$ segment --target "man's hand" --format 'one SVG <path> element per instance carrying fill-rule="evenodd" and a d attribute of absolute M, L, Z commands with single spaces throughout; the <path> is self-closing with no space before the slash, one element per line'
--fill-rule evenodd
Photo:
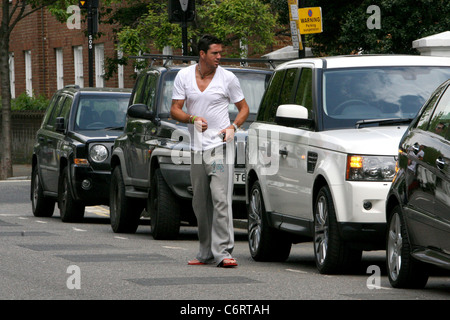
<path fill-rule="evenodd" d="M 223 141 L 226 142 L 232 141 L 234 139 L 235 131 L 233 126 L 230 126 L 230 127 L 223 129 L 219 132 L 219 135 L 224 136 Z"/>
<path fill-rule="evenodd" d="M 207 120 L 205 118 L 197 116 L 194 121 L 194 126 L 197 130 L 202 132 L 206 131 L 208 127 Z"/>

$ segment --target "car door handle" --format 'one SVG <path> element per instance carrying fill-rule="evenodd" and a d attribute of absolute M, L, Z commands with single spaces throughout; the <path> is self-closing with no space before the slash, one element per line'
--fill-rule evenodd
<path fill-rule="evenodd" d="M 288 149 L 287 151 L 286 146 L 284 149 L 280 149 L 279 152 L 279 154 L 286 157 L 288 154 Z"/>
<path fill-rule="evenodd" d="M 436 165 L 439 169 L 443 170 L 445 166 L 445 160 L 441 157 L 440 157 L 436 159 Z"/>

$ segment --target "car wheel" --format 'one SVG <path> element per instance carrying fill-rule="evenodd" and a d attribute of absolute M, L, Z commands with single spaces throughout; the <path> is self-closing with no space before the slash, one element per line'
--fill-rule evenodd
<path fill-rule="evenodd" d="M 61 220 L 64 222 L 79 222 L 83 219 L 84 215 L 85 206 L 81 203 L 73 198 L 69 181 L 69 167 L 67 166 L 63 171 L 63 175 L 60 181 L 60 185 L 58 195 L 58 203 L 60 211 Z"/>
<path fill-rule="evenodd" d="M 116 166 L 113 170 L 111 178 L 110 193 L 110 222 L 113 232 L 118 233 L 135 233 L 139 225 L 139 222 L 143 207 L 140 200 L 130 198 L 125 195 L 125 186 L 120 166 Z"/>
<path fill-rule="evenodd" d="M 426 284 L 428 280 L 428 274 L 425 265 L 421 262 L 414 259 L 411 255 L 411 245 L 409 241 L 400 207 L 396 206 L 393 210 L 388 222 L 388 229 L 386 239 L 386 260 L 388 276 L 390 284 L 396 288 L 423 288 Z"/>
<path fill-rule="evenodd" d="M 257 261 L 285 261 L 289 256 L 292 244 L 287 235 L 273 228 L 269 225 L 259 181 L 255 181 L 251 188 L 248 211 L 248 240 L 250 252 L 253 259 Z"/>
<path fill-rule="evenodd" d="M 354 271 L 361 261 L 362 251 L 350 248 L 348 244 L 343 241 L 339 234 L 337 221 L 331 193 L 327 185 L 320 189 L 315 201 L 314 214 L 314 237 L 313 241 L 316 266 L 320 273 L 330 274 Z"/>
<path fill-rule="evenodd" d="M 156 169 L 152 179 L 151 188 L 148 205 L 147 206 L 150 212 L 151 228 L 153 238 L 158 240 L 167 239 L 174 239 L 179 235 L 181 213 L 178 201 L 173 193 L 165 181 L 159 168 Z"/>
<path fill-rule="evenodd" d="M 35 166 L 32 171 L 31 188 L 31 192 L 32 212 L 35 217 L 51 217 L 54 211 L 55 201 L 54 199 L 44 196 L 43 191 L 42 185 L 40 179 L 37 166 Z"/>

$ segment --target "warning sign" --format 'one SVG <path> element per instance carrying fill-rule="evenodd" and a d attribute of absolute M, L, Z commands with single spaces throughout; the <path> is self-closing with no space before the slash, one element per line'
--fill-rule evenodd
<path fill-rule="evenodd" d="M 305 34 L 320 33 L 323 31 L 322 24 L 322 20 L 321 7 L 313 7 L 309 8 L 298 8 L 299 24 L 299 28 L 300 34 Z"/>

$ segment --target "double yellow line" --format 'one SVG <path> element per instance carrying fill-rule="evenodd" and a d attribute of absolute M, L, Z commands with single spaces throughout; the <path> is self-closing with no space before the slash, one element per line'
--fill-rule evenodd
<path fill-rule="evenodd" d="M 106 217 L 110 217 L 110 212 L 108 207 L 99 205 L 97 206 L 92 206 L 86 207 L 86 212 L 88 212 L 99 216 Z"/>

